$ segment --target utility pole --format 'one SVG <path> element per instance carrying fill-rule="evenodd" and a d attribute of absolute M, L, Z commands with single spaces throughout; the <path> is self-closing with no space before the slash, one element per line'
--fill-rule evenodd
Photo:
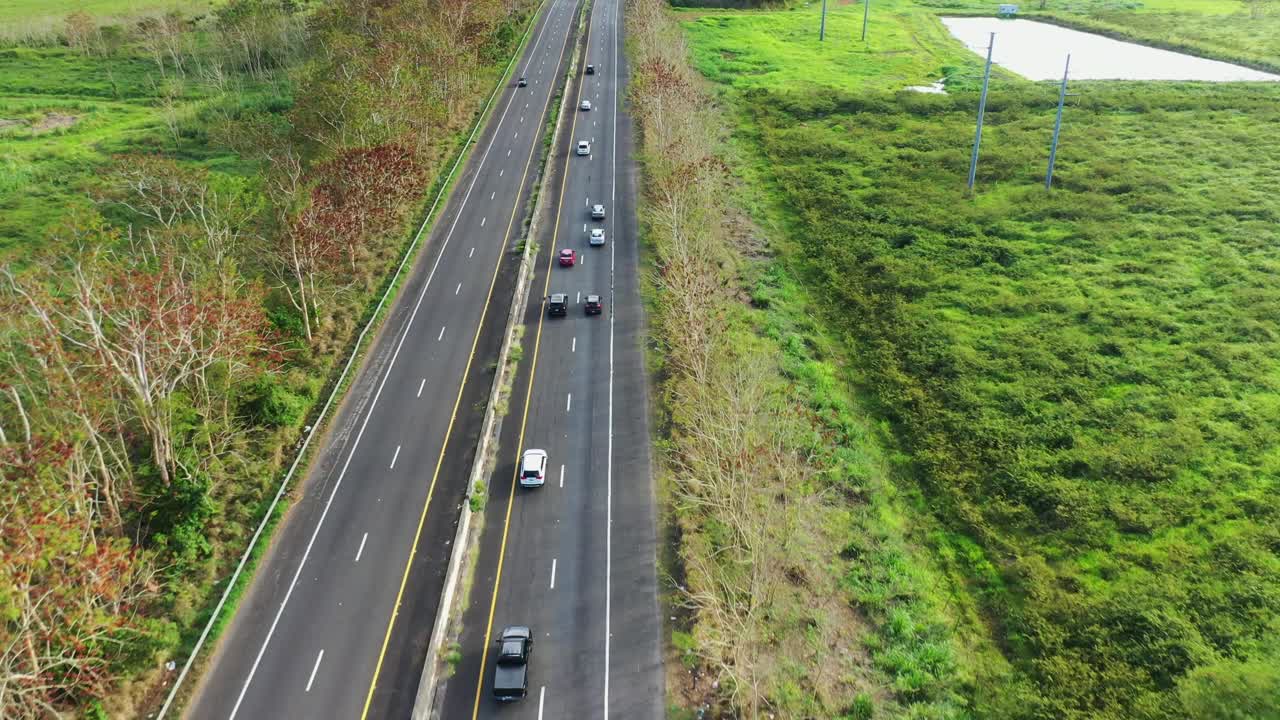
<path fill-rule="evenodd" d="M 976 170 L 982 134 L 984 116 L 987 99 L 995 33 L 991 32 L 990 36 L 977 120 L 976 134 L 971 157 L 971 161 L 968 178 L 968 190 L 973 191 L 976 177 Z"/>
<path fill-rule="evenodd" d="M 1068 54 L 1066 60 L 1057 109 L 1047 173 L 1045 180 L 1046 191 L 1052 188 L 1051 187 L 1057 152 L 1065 98 L 1066 94 L 1070 60 L 1070 54 Z"/>
<path fill-rule="evenodd" d="M 870 0 L 863 0 L 864 6 L 864 14 L 861 39 L 865 44 L 867 33 L 868 18 L 869 14 Z"/>
<path fill-rule="evenodd" d="M 824 40 L 825 34 L 825 20 L 827 8 L 827 0 L 822 0 L 820 30 L 820 42 Z"/>

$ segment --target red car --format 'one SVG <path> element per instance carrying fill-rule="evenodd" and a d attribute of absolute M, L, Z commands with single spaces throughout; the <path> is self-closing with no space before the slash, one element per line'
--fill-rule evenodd
<path fill-rule="evenodd" d="M 576 252 L 572 249 L 564 249 L 560 251 L 559 258 L 559 264 L 563 267 L 573 267 L 576 262 Z"/>

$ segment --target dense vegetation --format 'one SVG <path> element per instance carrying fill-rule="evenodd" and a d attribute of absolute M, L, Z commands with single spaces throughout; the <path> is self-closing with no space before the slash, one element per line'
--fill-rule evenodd
<path fill-rule="evenodd" d="M 988 635 L 1012 665 L 1003 669 L 982 650 L 968 696 L 974 716 L 1019 718 L 1271 718 L 1280 713 L 1280 516 L 1273 501 L 1280 472 L 1279 316 L 1280 204 L 1266 188 L 1280 170 L 1280 143 L 1272 132 L 1280 112 L 1280 87 L 1077 82 L 1067 115 L 1055 189 L 1046 193 L 1042 185 L 1055 89 L 1000 76 L 992 89 L 976 196 L 967 196 L 964 181 L 973 130 L 975 61 L 934 29 L 936 21 L 906 2 L 885 2 L 871 48 L 819 48 L 811 38 L 816 12 L 701 16 L 686 23 L 700 70 L 723 85 L 744 163 L 734 169 L 762 191 L 754 212 L 786 231 L 772 245 L 820 303 L 822 321 L 850 347 L 855 386 L 864 391 L 903 449 L 898 475 L 907 494 L 922 493 L 917 509 L 940 521 L 929 541 L 961 595 L 963 642 L 981 648 Z M 955 78 L 947 97 L 897 91 L 945 74 Z M 836 11 L 837 28 L 854 25 L 853 13 Z"/>
<path fill-rule="evenodd" d="M 651 251 L 655 270 L 647 287 L 660 375 L 663 519 L 673 540 L 664 562 L 674 616 L 669 674 L 673 717 L 693 717 L 705 705 L 718 717 L 867 718 L 875 716 L 962 717 L 973 676 L 999 673 L 1004 660 L 990 649 L 957 646 L 952 629 L 961 619 L 945 582 L 924 561 L 889 471 L 879 432 L 850 396 L 842 351 L 812 315 L 816 306 L 785 265 L 765 253 L 765 238 L 740 209 L 756 202 L 754 187 L 737 183 L 726 170 L 738 161 L 722 134 L 722 113 L 691 66 L 679 28 L 664 12 L 662 0 L 640 0 L 629 5 L 634 111 L 642 132 L 642 238 Z M 970 669 L 981 654 L 984 670 Z"/>
<path fill-rule="evenodd" d="M 293 0 L 226 0 L 205 16 L 169 13 L 113 25 L 82 11 L 66 16 L 56 36 L 0 47 L 0 206 L 3 261 L 0 299 L 0 717 L 36 718 L 79 709 L 115 717 L 141 716 L 164 687 L 163 661 L 182 658 L 258 519 L 309 414 L 407 241 L 405 227 L 465 133 L 520 34 L 532 3 L 492 2 L 429 3 L 340 0 L 312 6 Z"/>

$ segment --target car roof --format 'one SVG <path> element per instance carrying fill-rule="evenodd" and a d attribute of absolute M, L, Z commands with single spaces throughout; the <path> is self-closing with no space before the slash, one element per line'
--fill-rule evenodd
<path fill-rule="evenodd" d="M 593 207 L 597 209 L 603 209 L 605 205 L 601 204 L 595 204 Z"/>
<path fill-rule="evenodd" d="M 550 296 L 551 302 L 563 302 L 567 299 L 567 294 L 561 293 L 554 293 Z"/>
<path fill-rule="evenodd" d="M 562 255 L 566 255 L 574 253 L 573 249 L 569 248 L 565 248 L 560 251 L 561 256 Z"/>
<path fill-rule="evenodd" d="M 605 232 L 602 228 L 594 228 L 590 231 L 593 235 L 602 234 Z"/>
<path fill-rule="evenodd" d="M 513 637 L 522 637 L 527 638 L 531 637 L 531 632 L 529 627 L 525 626 L 507 626 L 502 632 L 502 638 Z"/>
<path fill-rule="evenodd" d="M 600 295 L 590 294 L 586 296 L 587 302 L 598 302 L 600 299 Z"/>

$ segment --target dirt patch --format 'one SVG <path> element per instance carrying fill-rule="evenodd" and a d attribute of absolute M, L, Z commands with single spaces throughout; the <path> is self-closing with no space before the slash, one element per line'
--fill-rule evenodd
<path fill-rule="evenodd" d="M 0 118 L 0 132 L 2 132 L 14 128 L 24 126 L 28 123 L 22 120 Z"/>
<path fill-rule="evenodd" d="M 71 127 L 78 121 L 79 117 L 60 113 L 52 112 L 46 114 L 44 117 L 32 125 L 33 129 L 37 132 L 46 132 Z"/>

